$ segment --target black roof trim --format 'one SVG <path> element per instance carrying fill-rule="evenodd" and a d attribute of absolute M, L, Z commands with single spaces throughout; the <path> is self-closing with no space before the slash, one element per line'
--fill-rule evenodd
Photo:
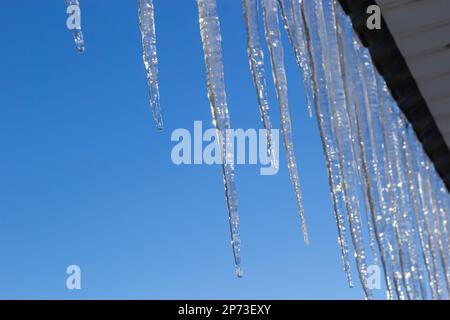
<path fill-rule="evenodd" d="M 413 128 L 426 153 L 434 164 L 436 170 L 445 183 L 448 191 L 450 191 L 450 151 L 441 133 L 438 128 L 425 100 L 420 91 L 415 80 L 383 17 L 382 20 L 382 29 L 369 30 L 366 25 L 368 14 L 366 13 L 368 6 L 378 4 L 373 0 L 338 0 L 346 13 L 351 19 L 354 29 L 358 35 L 363 45 L 369 49 L 374 64 L 379 73 L 383 76 L 391 93 Z"/>

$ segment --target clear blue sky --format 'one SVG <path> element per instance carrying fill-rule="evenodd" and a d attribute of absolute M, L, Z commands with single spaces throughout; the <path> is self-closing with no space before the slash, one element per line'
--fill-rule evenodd
<path fill-rule="evenodd" d="M 300 74 L 289 46 L 286 50 L 294 138 L 304 196 L 304 204 L 310 231 L 310 246 L 304 246 L 293 192 L 290 184 L 283 152 L 280 160 L 281 168 L 276 176 L 259 176 L 259 166 L 240 165 L 236 169 L 242 240 L 242 257 L 245 277 L 239 280 L 234 276 L 221 171 L 219 166 L 176 166 L 171 161 L 171 132 L 178 127 L 192 129 L 195 119 L 211 124 L 211 115 L 206 92 L 203 55 L 200 38 L 196 2 L 155 0 L 160 71 L 159 79 L 165 129 L 161 134 L 156 131 L 149 108 L 137 13 L 137 1 L 81 0 L 82 23 L 87 51 L 82 56 L 76 53 L 72 36 L 65 26 L 65 6 L 63 0 L 22 1 L 3 2 L 0 12 L 2 46 L 0 56 L 0 298 L 150 298 L 287 298 L 363 298 L 360 288 L 348 289 L 342 268 L 322 149 L 315 118 L 309 120 Z M 246 38 L 240 0 L 218 0 L 223 36 L 226 82 L 233 128 L 261 128 L 257 105 L 246 54 Z M 70 291 L 65 288 L 66 266 L 78 264 L 82 271 L 82 291 Z M 279 128 L 278 110 L 271 85 L 272 116 L 274 127 Z"/>

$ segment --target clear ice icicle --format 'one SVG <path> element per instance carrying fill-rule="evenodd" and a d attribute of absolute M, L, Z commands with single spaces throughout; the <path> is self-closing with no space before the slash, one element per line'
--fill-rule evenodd
<path fill-rule="evenodd" d="M 358 123 L 356 113 L 355 104 L 352 85 L 353 85 L 352 72 L 348 70 L 349 66 L 346 62 L 346 54 L 349 49 L 346 42 L 342 38 L 348 38 L 351 42 L 351 29 L 350 32 L 350 37 L 348 36 L 350 27 L 347 17 L 342 11 L 338 4 L 334 1 L 335 9 L 335 14 L 337 42 L 339 50 L 339 55 L 340 65 L 345 93 L 346 102 L 345 106 L 350 120 L 353 151 L 355 158 L 358 175 L 361 184 L 364 207 L 365 218 L 369 233 L 371 252 L 372 250 L 373 263 L 378 266 L 378 257 L 376 245 L 375 227 L 372 222 L 371 212 L 373 208 L 368 190 L 368 180 L 367 173 L 365 170 L 365 164 L 363 160 L 362 146 L 358 143 L 359 141 Z"/>
<path fill-rule="evenodd" d="M 334 209 L 335 217 L 338 230 L 338 241 L 341 251 L 341 257 L 349 286 L 353 288 L 353 281 L 350 267 L 349 256 L 349 247 L 348 243 L 346 221 L 347 209 L 342 186 L 342 170 L 340 165 L 339 156 L 334 135 L 332 131 L 331 118 L 328 102 L 327 91 L 318 89 L 325 87 L 325 78 L 323 66 L 315 57 L 321 57 L 321 48 L 319 40 L 316 36 L 317 28 L 317 22 L 315 18 L 314 9 L 312 6 L 306 6 L 303 1 L 298 17 L 299 23 L 303 26 L 301 34 L 299 38 L 300 42 L 300 46 L 305 48 L 303 60 L 306 62 L 301 66 L 309 66 L 311 79 L 307 82 L 311 84 L 312 95 L 314 98 L 314 103 L 325 159 Z"/>
<path fill-rule="evenodd" d="M 349 20 L 336 0 L 277 0 L 279 5 L 289 40 L 294 48 L 297 61 L 302 70 L 308 98 L 314 103 L 324 150 L 338 229 L 338 239 L 347 276 L 351 278 L 348 260 L 349 251 L 345 232 L 348 223 L 360 280 L 367 298 L 371 298 L 371 290 L 366 284 L 367 273 L 365 235 L 369 233 L 371 250 L 375 264 L 380 257 L 383 268 L 388 298 L 411 299 L 425 299 L 431 294 L 432 299 L 446 299 L 450 290 L 450 267 L 449 220 L 450 198 L 448 193 L 396 103 L 387 89 L 384 81 L 374 68 L 369 51 L 360 44 Z M 266 25 L 266 37 L 277 35 L 275 27 L 268 32 Z M 364 209 L 358 204 L 363 197 Z M 262 1 L 266 8 L 271 1 Z M 363 221 L 368 229 L 363 231 Z M 282 46 L 276 43 L 275 48 Z"/>
<path fill-rule="evenodd" d="M 236 194 L 234 166 L 233 164 L 232 153 L 227 151 L 232 150 L 232 141 L 227 138 L 226 132 L 230 127 L 230 120 L 227 101 L 224 78 L 220 25 L 217 9 L 216 0 L 197 0 L 199 15 L 200 30 L 203 46 L 206 69 L 208 93 L 214 123 L 216 127 L 219 144 L 221 153 L 225 191 L 228 211 L 232 245 L 235 265 L 236 275 L 242 277 L 240 253 L 240 240 L 238 228 L 239 221 Z"/>
<path fill-rule="evenodd" d="M 384 80 L 377 77 L 378 95 L 378 100 L 381 106 L 380 111 L 375 119 L 376 123 L 381 123 L 382 127 L 380 130 L 383 140 L 374 144 L 383 144 L 385 152 L 381 159 L 383 159 L 378 169 L 381 179 L 383 179 L 383 184 L 378 187 L 386 191 L 386 204 L 387 214 L 385 213 L 384 220 L 386 224 L 386 229 L 385 233 L 390 245 L 391 262 L 394 275 L 395 285 L 399 299 L 411 298 L 410 280 L 411 276 L 409 269 L 405 267 L 405 263 L 409 260 L 409 253 L 405 245 L 407 243 L 400 227 L 404 225 L 402 213 L 407 209 L 402 206 L 401 199 L 402 195 L 399 186 L 402 182 L 402 187 L 406 187 L 406 181 L 401 181 L 396 160 L 400 156 L 398 152 L 400 141 L 396 134 L 396 129 L 392 120 L 392 109 L 390 103 L 390 98 Z M 375 131 L 372 126 L 371 135 Z M 376 151 L 380 148 L 372 148 Z M 374 136 L 379 137 L 379 135 Z"/>
<path fill-rule="evenodd" d="M 314 100 L 312 96 L 313 91 L 311 90 L 312 86 L 311 79 L 311 72 L 307 57 L 306 48 L 303 43 L 304 29 L 303 20 L 301 16 L 301 7 L 303 4 L 303 0 L 278 0 L 279 5 L 282 16 L 285 30 L 286 29 L 289 40 L 294 49 L 297 63 L 302 71 L 305 92 L 307 100 L 307 106 L 309 115 L 312 119 L 312 104 Z"/>
<path fill-rule="evenodd" d="M 421 200 L 423 213 L 423 219 L 428 240 L 429 247 L 431 254 L 431 264 L 433 271 L 432 275 L 433 279 L 430 285 L 432 289 L 433 299 L 442 299 L 443 291 L 442 292 L 441 274 L 439 260 L 439 254 L 436 242 L 436 237 L 433 222 L 431 201 L 430 203 L 426 179 L 426 170 L 428 170 L 428 164 L 421 152 L 421 146 L 418 146 L 416 142 L 414 145 L 418 171 L 418 180 L 420 200 Z"/>
<path fill-rule="evenodd" d="M 266 40 L 270 53 L 271 58 L 272 70 L 278 101 L 280 111 L 281 125 L 286 154 L 288 162 L 288 168 L 291 180 L 294 190 L 297 202 L 297 207 L 300 217 L 305 244 L 309 242 L 307 228 L 302 201 L 302 197 L 298 172 L 292 138 L 292 132 L 288 98 L 287 82 L 284 64 L 284 54 L 279 27 L 277 1 L 275 0 L 262 0 L 263 6 L 263 11 Z"/>
<path fill-rule="evenodd" d="M 367 153 L 371 146 L 370 141 L 365 141 L 365 122 L 361 124 L 361 117 L 366 113 L 357 109 L 361 104 L 361 96 L 356 92 L 363 92 L 363 88 L 354 88 L 355 85 L 361 85 L 361 81 L 354 65 L 346 63 L 346 61 L 354 61 L 356 54 L 354 47 L 353 31 L 349 20 L 340 7 L 336 4 L 335 9 L 337 30 L 338 45 L 340 53 L 340 61 L 341 69 L 345 91 L 347 112 L 350 120 L 353 146 L 357 168 L 362 189 L 361 192 L 364 199 L 365 208 L 364 209 L 366 221 L 369 230 L 370 242 L 374 264 L 378 265 L 377 251 L 377 247 L 380 252 L 380 256 L 387 286 L 387 295 L 389 299 L 393 299 L 393 295 L 392 282 L 388 270 L 389 266 L 386 260 L 386 254 L 382 250 L 385 238 L 378 232 L 381 228 L 379 219 L 377 219 L 379 212 L 376 199 L 373 194 L 375 190 L 372 185 L 368 168 L 372 167 L 369 163 Z"/>
<path fill-rule="evenodd" d="M 72 32 L 75 42 L 77 51 L 80 53 L 84 52 L 85 48 L 84 45 L 84 41 L 83 34 L 81 30 L 81 16 L 79 0 L 65 0 L 65 5 L 66 3 L 68 17 L 67 26 Z"/>
<path fill-rule="evenodd" d="M 336 24 L 333 1 L 316 1 L 316 18 L 318 22 L 318 34 L 322 47 L 322 62 L 325 68 L 326 88 L 332 113 L 332 125 L 341 157 L 341 166 L 343 174 L 343 181 L 344 193 L 347 200 L 348 210 L 348 217 L 350 228 L 350 233 L 355 252 L 355 257 L 360 281 L 365 293 L 366 298 L 372 298 L 372 293 L 367 284 L 367 270 L 365 248 L 360 211 L 359 201 L 357 187 L 355 159 L 358 155 L 355 154 L 352 145 L 352 136 L 350 120 L 346 108 L 346 102 L 345 91 L 341 72 L 339 48 L 337 43 Z"/>
<path fill-rule="evenodd" d="M 250 68 L 257 93 L 258 102 L 260 113 L 264 128 L 265 128 L 267 137 L 268 149 L 272 163 L 275 168 L 279 167 L 272 148 L 272 137 L 271 133 L 272 127 L 269 112 L 269 106 L 267 88 L 267 84 L 264 65 L 264 56 L 261 42 L 260 31 L 258 3 L 257 0 L 242 0 L 243 10 L 247 33 L 247 52 L 249 60 Z"/>
<path fill-rule="evenodd" d="M 422 285 L 420 280 L 421 276 L 421 267 L 417 264 L 416 259 L 417 255 L 414 237 L 415 231 L 411 219 L 413 211 L 413 200 L 409 199 L 411 193 L 406 189 L 410 186 L 407 181 L 408 177 L 406 170 L 406 160 L 401 158 L 403 154 L 401 151 L 402 145 L 401 130 L 399 130 L 398 122 L 400 118 L 399 114 L 395 112 L 384 103 L 384 108 L 380 108 L 381 119 L 384 126 L 383 131 L 385 139 L 384 144 L 386 151 L 386 159 L 389 170 L 388 177 L 387 175 L 391 202 L 390 207 L 395 222 L 394 231 L 398 239 L 398 254 L 403 280 L 406 290 L 407 297 L 410 299 L 419 299 L 423 291 L 420 289 Z M 366 79 L 370 79 L 368 74 Z"/>
<path fill-rule="evenodd" d="M 406 160 L 405 163 L 409 177 L 408 181 L 411 194 L 413 200 L 414 214 L 416 222 L 417 230 L 421 248 L 421 253 L 424 265 L 426 270 L 428 282 L 432 297 L 437 297 L 437 293 L 435 289 L 435 278 L 433 274 L 433 268 L 431 260 L 431 248 L 427 238 L 427 233 L 425 229 L 425 224 L 423 216 L 423 212 L 420 201 L 419 191 L 419 183 L 417 177 L 418 169 L 416 166 L 414 159 L 414 154 L 412 150 L 411 140 L 407 127 L 405 130 L 403 153 Z M 425 292 L 424 297 L 429 296 Z"/>
<path fill-rule="evenodd" d="M 160 101 L 158 78 L 158 61 L 156 43 L 156 37 L 155 24 L 153 0 L 138 0 L 138 9 L 140 25 L 140 29 L 142 37 L 143 57 L 147 76 L 147 80 L 150 103 L 152 114 L 157 126 L 158 130 L 163 130 L 163 122 Z"/>
<path fill-rule="evenodd" d="M 348 273 L 348 248 L 345 243 L 346 237 L 342 235 L 346 225 L 343 219 L 347 217 L 360 280 L 367 297 L 371 296 L 370 288 L 365 285 L 367 273 L 365 235 L 369 233 L 371 249 L 375 264 L 380 257 L 383 268 L 389 298 L 410 299 L 426 299 L 430 292 L 433 299 L 448 298 L 449 284 L 449 242 L 448 217 L 450 198 L 417 139 L 408 127 L 406 119 L 387 89 L 383 79 L 376 73 L 368 50 L 358 42 L 350 21 L 336 0 L 278 0 L 289 39 L 295 50 L 297 61 L 307 78 L 310 69 L 308 87 L 312 87 L 315 107 L 324 148 L 335 210 L 344 268 Z M 359 204 L 361 196 L 364 201 L 364 209 Z M 366 222 L 367 230 L 363 230 L 362 222 Z M 301 67 L 306 60 L 306 68 Z"/>

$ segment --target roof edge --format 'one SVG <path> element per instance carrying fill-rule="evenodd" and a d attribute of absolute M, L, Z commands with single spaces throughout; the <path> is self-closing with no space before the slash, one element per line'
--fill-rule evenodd
<path fill-rule="evenodd" d="M 350 18 L 354 29 L 360 40 L 363 45 L 368 48 L 373 62 L 376 68 L 385 81 L 393 97 L 412 126 L 417 137 L 421 143 L 425 152 L 433 163 L 437 172 L 442 179 L 448 191 L 450 192 L 450 151 L 430 111 L 426 101 L 422 95 L 414 78 L 385 21 L 382 15 L 382 28 L 371 30 L 367 28 L 366 23 L 368 17 L 367 10 L 368 6 L 377 5 L 376 0 L 338 0 L 345 12 Z"/>

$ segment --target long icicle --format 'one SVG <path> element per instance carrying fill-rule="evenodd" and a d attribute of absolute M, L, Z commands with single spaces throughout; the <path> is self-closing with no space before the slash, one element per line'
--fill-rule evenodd
<path fill-rule="evenodd" d="M 372 298 L 372 293 L 367 283 L 367 270 L 365 249 L 358 196 L 356 188 L 358 184 L 356 180 L 355 154 L 352 145 L 352 138 L 351 127 L 345 105 L 346 103 L 345 94 L 339 61 L 339 52 L 337 42 L 335 17 L 333 4 L 329 1 L 316 1 L 316 17 L 318 21 L 318 29 L 319 37 L 322 47 L 322 62 L 325 66 L 328 95 L 332 112 L 332 122 L 334 133 L 337 138 L 338 148 L 340 153 L 344 180 L 344 190 L 349 208 L 348 213 L 352 241 L 355 249 L 355 256 L 360 282 L 364 290 L 365 295 L 368 299 Z"/>
<path fill-rule="evenodd" d="M 278 0 L 281 14 L 283 19 L 284 27 L 287 33 L 290 42 L 294 49 L 297 64 L 301 68 L 303 77 L 304 89 L 306 95 L 308 112 L 311 119 L 313 115 L 312 110 L 312 104 L 314 100 L 311 89 L 311 71 L 306 58 L 306 47 L 300 44 L 303 43 L 302 34 L 304 34 L 302 22 L 300 15 L 301 0 Z"/>
<path fill-rule="evenodd" d="M 400 129 L 400 136 L 402 140 L 404 159 L 399 160 L 401 164 L 406 163 L 407 171 L 411 181 L 408 195 L 413 198 L 413 208 L 415 212 L 416 221 L 422 254 L 428 276 L 430 289 L 433 299 L 441 299 L 444 295 L 442 288 L 441 283 L 445 283 L 448 288 L 448 277 L 444 276 L 440 279 L 440 264 L 445 274 L 445 269 L 448 269 L 447 257 L 448 251 L 445 244 L 446 236 L 440 232 L 445 229 L 440 224 L 440 216 L 438 213 L 440 205 L 449 198 L 447 193 L 441 193 L 438 188 L 433 190 L 432 181 L 443 183 L 437 176 L 432 180 L 429 175 L 436 172 L 429 165 L 429 159 L 425 156 L 421 146 L 408 124 L 404 115 L 397 111 L 391 122 Z M 390 96 L 386 99 L 391 101 L 389 104 L 392 110 L 398 110 L 393 100 Z M 401 168 L 404 166 L 400 165 L 397 167 Z"/>
<path fill-rule="evenodd" d="M 433 216 L 433 229 L 436 234 L 436 240 L 437 242 L 440 261 L 440 265 L 442 269 L 443 275 L 443 281 L 442 281 L 445 285 L 447 298 L 450 298 L 450 288 L 449 265 L 447 261 L 447 256 L 448 252 L 446 251 L 447 247 L 444 245 L 445 241 L 445 232 L 441 232 L 445 229 L 440 225 L 439 206 L 438 201 L 435 197 L 435 195 L 432 184 L 431 171 L 433 170 L 427 165 L 425 180 L 428 193 L 428 198 L 430 202 L 431 208 L 431 212 Z"/>
<path fill-rule="evenodd" d="M 408 167 L 407 163 L 409 159 L 405 157 L 406 141 L 406 132 L 405 117 L 398 108 L 396 108 L 395 117 L 393 123 L 397 137 L 397 167 L 401 181 L 400 187 L 402 188 L 404 196 L 402 197 L 403 203 L 403 218 L 404 226 L 403 230 L 407 243 L 407 247 L 411 266 L 410 271 L 415 287 L 415 291 L 416 299 L 423 299 L 426 297 L 425 286 L 425 279 L 423 275 L 423 263 L 425 262 L 420 263 L 422 248 L 419 237 L 418 230 L 418 226 L 414 217 L 415 204 L 418 200 L 418 194 L 410 191 L 411 184 L 409 181 Z"/>
<path fill-rule="evenodd" d="M 138 0 L 138 9 L 140 25 L 140 29 L 142 37 L 143 54 L 143 58 L 147 76 L 148 90 L 152 114 L 158 130 L 163 130 L 163 122 L 160 101 L 158 78 L 158 61 L 156 43 L 156 37 L 155 24 L 153 0 Z"/>
<path fill-rule="evenodd" d="M 284 54 L 279 27 L 277 3 L 276 0 L 262 0 L 263 4 L 264 21 L 266 40 L 271 56 L 272 70 L 278 101 L 280 111 L 281 125 L 286 154 L 288 162 L 288 168 L 291 180 L 294 190 L 297 202 L 297 207 L 301 220 L 303 235 L 305 243 L 309 243 L 307 227 L 302 201 L 302 197 L 298 172 L 292 138 L 292 133 L 288 99 L 287 84 L 284 62 Z"/>
<path fill-rule="evenodd" d="M 354 49 L 354 43 L 352 26 L 348 18 L 336 2 L 335 5 L 338 45 L 340 52 L 340 62 L 347 102 L 346 101 L 347 112 L 350 118 L 355 158 L 359 174 L 359 179 L 361 183 L 361 192 L 364 199 L 365 207 L 365 216 L 368 227 L 370 239 L 370 245 L 375 265 L 378 265 L 377 250 L 379 251 L 387 289 L 387 298 L 393 300 L 394 296 L 389 259 L 390 254 L 383 249 L 389 247 L 383 232 L 379 232 L 384 228 L 381 218 L 378 198 L 374 188 L 371 182 L 369 168 L 373 168 L 370 158 L 371 143 L 365 134 L 366 123 L 361 118 L 364 113 L 359 110 L 362 101 L 360 93 L 364 91 L 362 88 L 357 88 L 354 86 L 360 86 L 362 81 L 359 77 L 359 73 L 355 71 L 354 65 L 346 62 L 356 60 L 356 53 Z"/>
<path fill-rule="evenodd" d="M 418 172 L 417 176 L 418 180 L 420 200 L 421 200 L 423 213 L 423 218 L 426 232 L 428 236 L 428 241 L 431 253 L 434 280 L 431 284 L 434 291 L 433 299 L 442 299 L 443 292 L 442 291 L 441 275 L 439 261 L 439 254 L 435 240 L 435 234 L 432 221 L 432 210 L 430 200 L 429 202 L 426 181 L 426 170 L 428 170 L 428 164 L 421 152 L 421 147 L 416 143 L 414 144 L 415 152 L 415 159 L 417 163 Z"/>
<path fill-rule="evenodd" d="M 417 230 L 421 248 L 422 257 L 427 273 L 428 281 L 428 285 L 430 288 L 432 298 L 433 297 L 437 296 L 434 283 L 435 279 L 433 275 L 433 267 L 431 261 L 431 248 L 427 240 L 425 225 L 423 218 L 422 208 L 421 208 L 419 192 L 419 185 L 417 181 L 416 174 L 418 171 L 414 162 L 414 155 L 411 148 L 410 138 L 406 128 L 405 127 L 404 146 L 403 150 L 406 168 L 407 166 L 409 189 L 412 195 L 414 210 L 414 215 L 416 222 Z M 422 295 L 426 297 L 427 293 Z"/>
<path fill-rule="evenodd" d="M 409 199 L 410 193 L 407 189 L 409 187 L 405 161 L 400 150 L 403 147 L 401 137 L 401 132 L 398 127 L 397 123 L 400 118 L 398 113 L 393 109 L 388 106 L 386 102 L 382 102 L 379 115 L 372 117 L 375 123 L 379 117 L 384 127 L 381 132 L 385 135 L 383 144 L 386 150 L 386 160 L 389 171 L 388 178 L 392 213 L 395 221 L 394 230 L 398 238 L 399 258 L 403 275 L 402 275 L 408 299 L 419 299 L 423 290 L 419 289 L 423 286 L 419 279 L 423 269 L 416 263 L 417 251 L 414 240 L 412 237 L 415 233 L 411 219 L 413 211 L 413 200 Z M 371 75 L 367 75 L 368 83 Z"/>
<path fill-rule="evenodd" d="M 446 257 L 446 249 L 443 244 L 444 236 L 439 225 L 440 221 L 438 211 L 438 207 L 431 181 L 431 177 L 432 165 L 426 155 L 420 154 L 421 159 L 422 171 L 421 169 L 423 188 L 423 192 L 425 196 L 424 201 L 427 203 L 428 211 L 425 217 L 432 236 L 432 246 L 436 264 L 436 275 L 438 279 L 438 294 L 440 299 L 447 299 L 449 294 L 448 271 Z"/>
<path fill-rule="evenodd" d="M 371 251 L 374 265 L 378 265 L 378 257 L 376 243 L 376 236 L 374 231 L 375 227 L 374 227 L 371 215 L 374 208 L 371 204 L 370 194 L 367 187 L 368 180 L 364 171 L 365 167 L 363 161 L 362 147 L 359 143 L 359 137 L 357 117 L 355 113 L 355 104 L 353 90 L 352 86 L 353 82 L 352 77 L 352 72 L 348 68 L 349 66 L 346 62 L 346 43 L 343 38 L 346 37 L 348 30 L 345 28 L 350 28 L 349 21 L 347 20 L 345 15 L 337 2 L 333 2 L 334 7 L 337 42 L 339 53 L 339 63 L 342 76 L 346 102 L 345 105 L 348 116 L 350 121 L 353 151 L 359 180 L 361 184 L 361 192 L 364 199 L 364 208 L 365 218 L 369 233 Z"/>
<path fill-rule="evenodd" d="M 372 197 L 376 205 L 377 220 L 380 224 L 379 236 L 383 238 L 386 243 L 382 246 L 385 250 L 385 256 L 390 258 L 390 263 L 393 276 L 396 293 L 399 299 L 405 299 L 406 297 L 403 287 L 403 275 L 401 265 L 397 255 L 398 249 L 398 238 L 394 229 L 397 224 L 395 217 L 391 212 L 392 206 L 389 206 L 390 197 L 388 191 L 391 185 L 388 181 L 389 174 L 392 170 L 387 167 L 387 158 L 384 146 L 384 135 L 380 134 L 376 134 L 375 125 L 379 133 L 383 133 L 386 131 L 379 123 L 379 114 L 372 114 L 375 109 L 372 105 L 377 105 L 374 101 L 374 93 L 373 88 L 369 89 L 364 77 L 363 67 L 358 62 L 355 69 L 351 65 L 347 66 L 355 73 L 355 77 L 353 81 L 355 98 L 357 98 L 356 109 L 357 107 L 358 122 L 361 132 L 360 144 L 364 151 L 363 158 L 367 158 L 365 165 L 369 172 L 370 181 L 369 186 L 373 190 Z M 356 41 L 351 41 L 355 51 L 355 55 L 347 61 L 367 61 L 369 52 Z"/>
<path fill-rule="evenodd" d="M 353 64 L 345 63 L 350 73 L 355 69 L 359 69 L 355 79 L 351 81 L 355 86 L 364 85 L 354 90 L 352 96 L 358 98 L 360 93 L 364 93 L 363 99 L 359 99 L 355 106 L 364 106 L 356 113 L 359 115 L 364 114 L 368 116 L 367 121 L 368 129 L 364 129 L 369 135 L 370 139 L 362 140 L 361 148 L 375 150 L 372 161 L 376 161 L 372 167 L 376 170 L 368 176 L 384 178 L 391 177 L 389 184 L 384 181 L 377 182 L 379 193 L 379 201 L 370 201 L 376 203 L 384 198 L 383 191 L 385 184 L 391 190 L 400 191 L 402 196 L 390 196 L 391 201 L 395 198 L 395 202 L 391 202 L 390 208 L 394 214 L 395 220 L 394 227 L 398 236 L 393 238 L 396 243 L 398 238 L 403 245 L 399 252 L 402 262 L 400 271 L 395 273 L 397 286 L 404 284 L 397 280 L 408 281 L 409 297 L 419 297 L 417 287 L 421 287 L 420 296 L 424 291 L 420 268 L 415 259 L 417 255 L 414 241 L 410 235 L 414 233 L 408 212 L 411 208 L 405 200 L 408 194 L 405 190 L 405 175 L 398 166 L 398 160 L 401 156 L 398 151 L 400 147 L 399 139 L 394 136 L 385 140 L 385 135 L 379 134 L 387 132 L 392 135 L 395 130 L 383 128 L 379 123 L 380 117 L 378 110 L 384 110 L 384 103 L 379 102 L 372 64 L 365 49 L 358 48 L 357 55 L 352 57 L 348 56 L 346 61 L 356 61 L 356 68 Z M 387 159 L 392 163 L 387 171 L 384 167 L 386 162 L 384 154 L 387 149 L 391 155 Z M 385 215 L 381 220 L 385 225 L 389 225 L 389 215 Z M 360 128 L 365 128 L 366 120 L 358 121 Z M 352 36 L 347 34 L 347 40 L 352 40 Z M 362 155 L 363 161 L 367 155 L 366 151 Z M 395 258 L 395 250 L 389 254 Z M 400 298 L 404 297 L 403 293 L 399 293 Z M 364 139 L 365 135 L 360 135 L 360 139 Z M 382 159 L 381 165 L 376 159 Z M 390 261 L 395 265 L 395 259 Z M 388 235 L 391 233 L 386 231 L 384 233 Z M 400 222 L 402 227 L 398 228 Z M 396 201 L 401 198 L 401 202 Z M 398 187 L 403 184 L 402 188 Z M 398 207 L 403 209 L 395 209 Z M 370 180 L 368 186 L 370 187 Z"/>
<path fill-rule="evenodd" d="M 76 46 L 77 51 L 80 53 L 84 52 L 85 48 L 84 43 L 84 39 L 83 34 L 81 29 L 81 25 L 78 26 L 73 26 L 71 27 L 75 27 L 71 29 L 74 39 Z M 78 10 L 79 15 L 78 17 L 74 16 L 73 17 L 73 19 L 81 19 L 81 15 L 80 8 L 79 0 L 65 0 L 65 2 L 67 9 L 67 14 L 72 15 L 76 12 L 72 10 Z M 77 22 L 81 24 L 81 20 Z"/>
<path fill-rule="evenodd" d="M 294 2 L 292 8 L 295 20 L 294 27 L 296 28 L 299 48 L 295 52 L 300 55 L 298 59 L 303 62 L 299 64 L 302 71 L 305 83 L 305 89 L 315 107 L 326 165 L 329 181 L 330 193 L 331 193 L 338 232 L 338 241 L 341 252 L 341 257 L 349 288 L 354 286 L 350 267 L 349 256 L 349 249 L 347 235 L 347 229 L 345 224 L 346 208 L 342 190 L 342 181 L 341 170 L 333 134 L 332 133 L 329 112 L 327 103 L 328 99 L 325 91 L 317 92 L 317 84 L 324 80 L 322 65 L 316 65 L 313 58 L 315 51 L 320 49 L 320 45 L 311 43 L 316 37 L 310 33 L 310 27 L 314 25 L 314 20 L 311 21 L 307 20 L 308 15 L 305 12 L 305 2 L 300 0 L 291 0 Z M 297 1 L 300 6 L 293 6 Z M 292 39 L 290 43 L 294 46 Z"/>
<path fill-rule="evenodd" d="M 403 242 L 400 235 L 398 215 L 400 195 L 397 194 L 398 190 L 395 185 L 396 183 L 396 178 L 394 175 L 395 170 L 389 150 L 380 155 L 377 155 L 378 160 L 378 167 L 375 168 L 375 172 L 379 172 L 378 184 L 379 194 L 383 195 L 387 211 L 385 212 L 383 217 L 386 222 L 386 235 L 389 237 L 391 245 L 392 261 L 391 261 L 394 268 L 394 278 L 398 297 L 402 300 L 409 298 L 405 276 L 404 258 L 403 249 Z M 369 121 L 370 124 L 369 131 L 373 144 L 374 155 L 378 153 L 377 145 L 385 144 L 388 145 L 391 143 L 388 136 L 388 123 L 383 119 L 384 130 L 381 139 L 380 135 L 376 135 L 373 126 L 374 117 L 371 114 Z"/>
<path fill-rule="evenodd" d="M 445 198 L 439 196 L 443 195 L 442 191 L 443 185 L 441 185 L 442 181 L 438 177 L 435 171 L 434 172 L 430 167 L 428 180 L 430 188 L 430 192 L 433 196 L 433 199 L 436 207 L 435 218 L 435 225 L 438 230 L 439 238 L 439 244 L 441 255 L 441 262 L 443 269 L 446 282 L 447 294 L 448 298 L 450 298 L 450 245 L 449 239 L 450 240 L 448 229 L 448 223 L 446 213 L 445 202 Z"/>
<path fill-rule="evenodd" d="M 297 61 L 301 67 L 301 44 L 307 42 L 307 52 L 311 58 L 308 64 L 313 70 L 308 87 L 312 87 L 319 127 L 325 150 L 334 150 L 339 163 L 332 163 L 333 154 L 326 153 L 331 189 L 337 188 L 333 193 L 333 200 L 341 198 L 347 207 L 334 206 L 349 217 L 355 254 L 361 281 L 367 296 L 367 289 L 364 285 L 365 275 L 362 266 L 365 257 L 363 239 L 358 201 L 359 193 L 356 187 L 360 188 L 370 215 L 366 218 L 375 263 L 377 255 L 374 245 L 376 241 L 383 265 L 389 298 L 394 298 L 394 290 L 399 299 L 426 299 L 431 288 L 432 298 L 444 298 L 448 296 L 450 270 L 448 216 L 450 204 L 450 197 L 428 158 L 424 153 L 418 140 L 414 137 L 412 149 L 406 132 L 412 130 L 390 94 L 385 88 L 384 80 L 376 73 L 368 51 L 358 43 L 348 18 L 348 22 L 343 20 L 344 13 L 335 0 L 278 0 L 289 39 L 295 50 Z M 339 40 L 339 30 L 344 24 L 347 29 L 343 39 Z M 303 19 L 304 24 L 298 23 L 304 15 L 310 19 Z M 411 157 L 418 157 L 421 161 L 411 161 Z M 428 284 L 424 275 L 424 268 L 429 279 Z M 327 116 L 331 119 L 328 125 L 332 128 L 327 128 Z M 336 168 L 332 176 L 330 168 Z M 307 38 L 305 29 L 312 39 Z M 343 51 L 351 52 L 342 56 Z M 306 6 L 309 12 L 303 13 Z M 305 39 L 299 41 L 299 35 Z M 336 46 L 336 32 L 338 39 Z"/>
<path fill-rule="evenodd" d="M 243 274 L 241 267 L 240 250 L 240 240 L 238 228 L 239 223 L 236 194 L 235 181 L 234 166 L 231 153 L 226 151 L 232 150 L 232 142 L 227 137 L 226 132 L 230 127 L 230 120 L 227 101 L 224 78 L 220 25 L 217 9 L 216 0 L 197 0 L 199 16 L 200 31 L 203 45 L 207 79 L 208 93 L 213 119 L 217 132 L 221 155 L 226 199 L 228 211 L 229 224 L 231 233 L 231 241 L 234 258 L 236 275 L 241 278 Z"/>
<path fill-rule="evenodd" d="M 417 165 L 415 159 L 418 155 L 414 152 L 413 143 L 417 143 L 414 135 L 411 130 L 407 125 L 407 120 L 403 120 L 403 128 L 404 151 L 409 177 L 410 175 L 410 190 L 413 197 L 414 211 L 420 244 L 422 249 L 422 255 L 426 270 L 427 271 L 428 283 L 431 293 L 431 297 L 438 300 L 439 296 L 437 281 L 439 281 L 435 272 L 435 268 L 437 268 L 435 257 L 434 247 L 431 243 L 431 239 L 427 236 L 430 231 L 430 226 L 426 217 L 428 214 L 427 201 L 430 201 L 426 198 L 421 198 L 421 190 L 420 190 L 422 182 L 421 174 L 421 170 Z"/>
<path fill-rule="evenodd" d="M 264 55 L 261 42 L 260 31 L 258 3 L 257 0 L 242 0 L 243 10 L 247 33 L 247 52 L 249 60 L 250 68 L 252 74 L 253 80 L 257 94 L 259 108 L 262 121 L 266 132 L 269 154 L 272 164 L 276 168 L 278 168 L 278 164 L 273 149 L 272 136 L 271 132 L 272 128 L 269 112 L 269 106 L 267 88 L 267 84 L 264 65 Z"/>

